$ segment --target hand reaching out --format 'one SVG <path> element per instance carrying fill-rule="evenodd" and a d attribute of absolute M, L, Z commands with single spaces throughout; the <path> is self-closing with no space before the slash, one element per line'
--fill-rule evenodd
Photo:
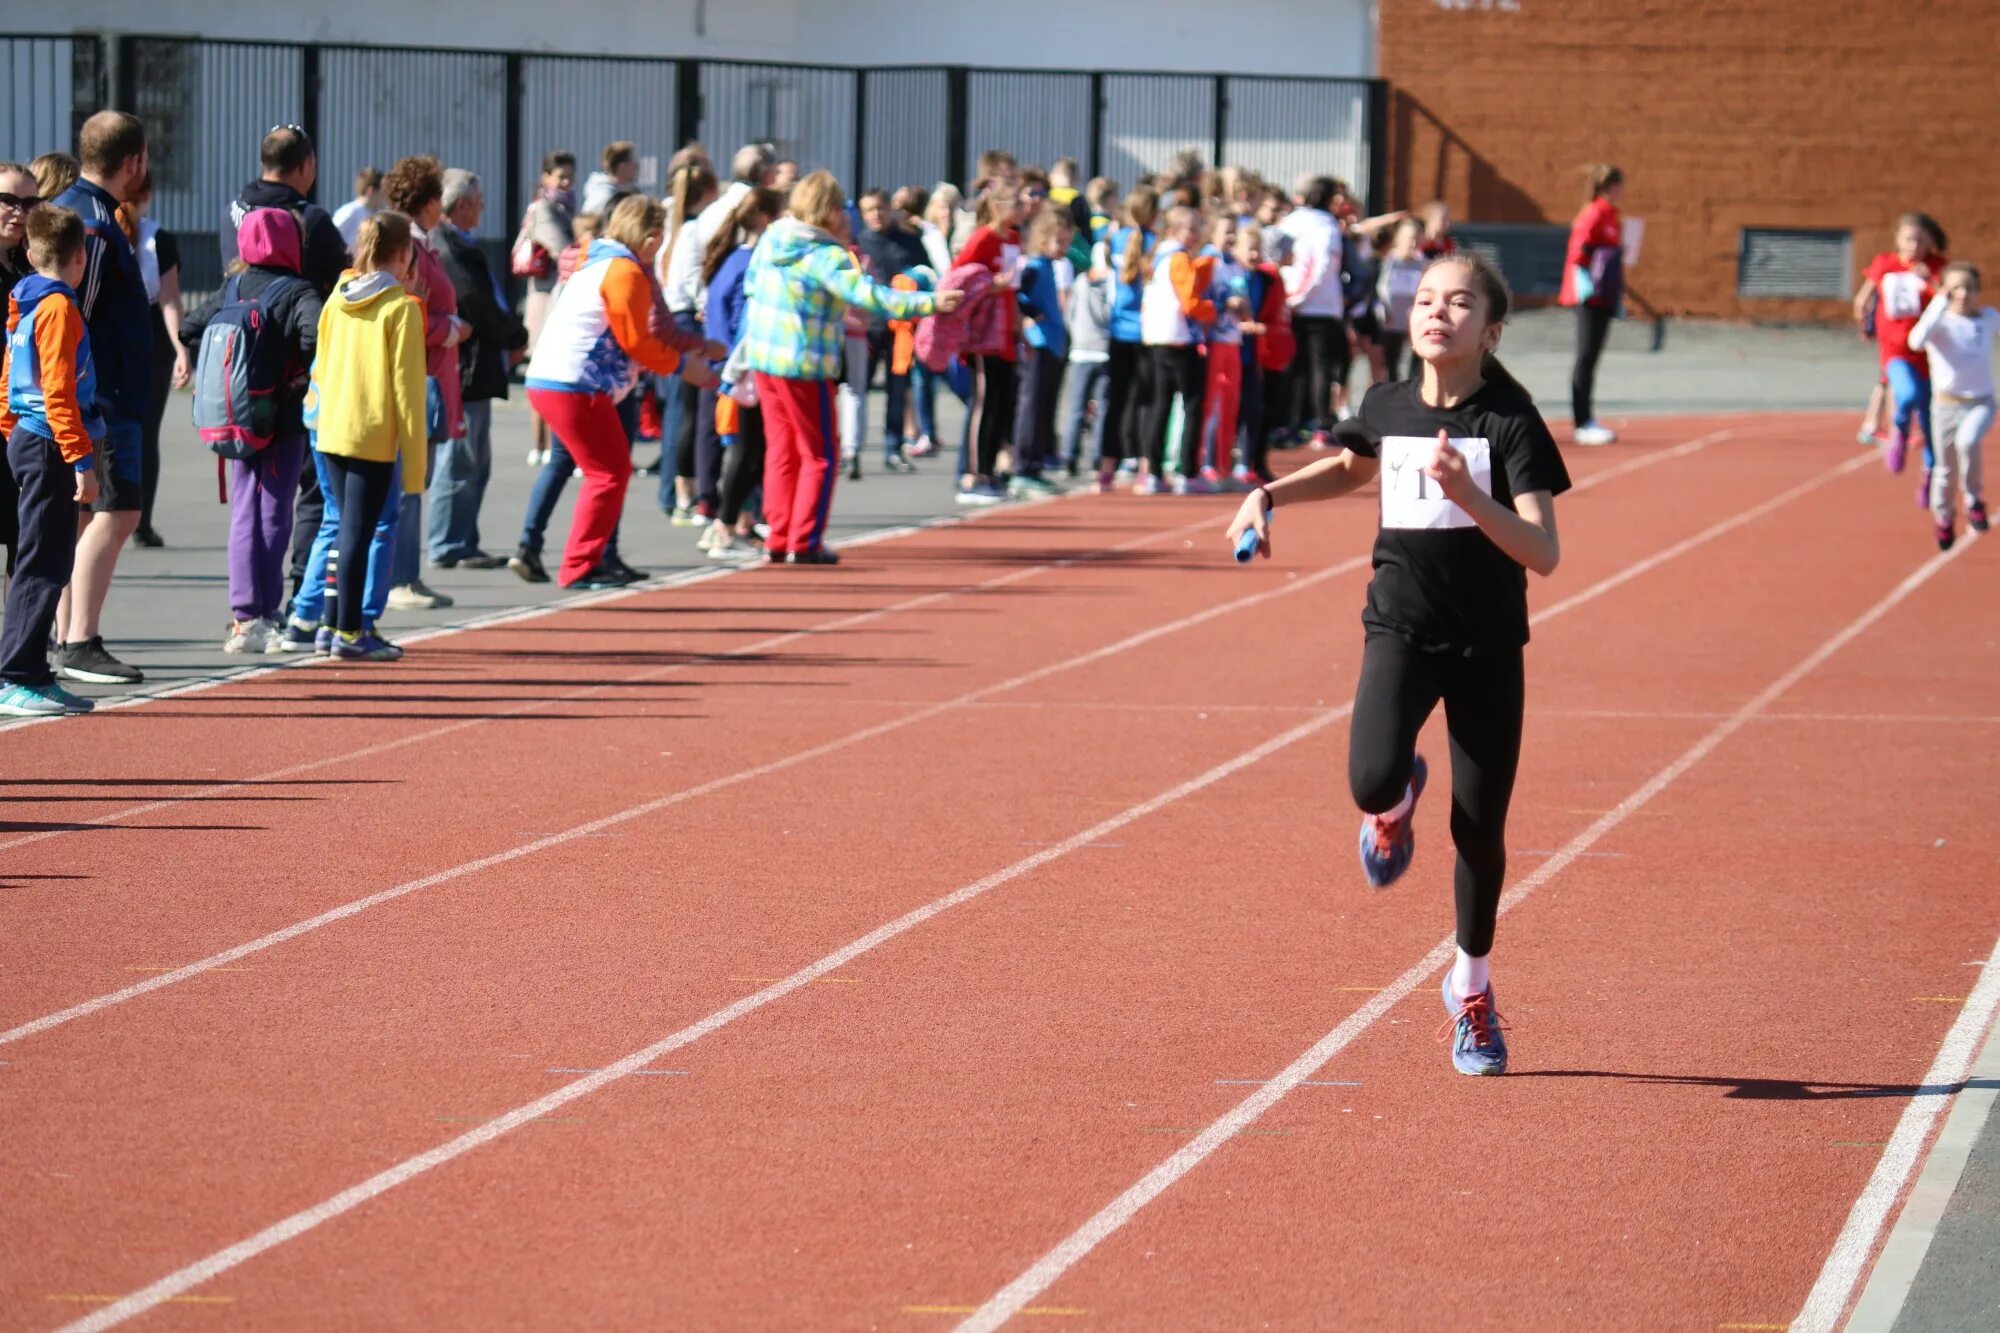
<path fill-rule="evenodd" d="M 935 308 L 938 313 L 949 313 L 956 310 L 963 304 L 965 293 L 959 289 L 951 289 L 938 292 L 935 298 Z"/>

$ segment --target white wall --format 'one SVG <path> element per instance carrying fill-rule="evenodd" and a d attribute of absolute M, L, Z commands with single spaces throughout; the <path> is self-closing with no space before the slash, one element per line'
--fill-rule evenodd
<path fill-rule="evenodd" d="M 1373 0 L 1088 0 L 557 0 L 432 0 L 344 0 L 324 8 L 228 0 L 71 0 L 46 27 L 182 36 L 612 54 L 690 56 L 853 65 L 933 64 L 1365 76 L 1374 70 Z"/>

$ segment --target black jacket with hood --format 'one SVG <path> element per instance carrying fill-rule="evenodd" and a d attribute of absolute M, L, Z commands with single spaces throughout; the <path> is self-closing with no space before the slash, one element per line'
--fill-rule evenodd
<path fill-rule="evenodd" d="M 525 324 L 501 304 L 496 294 L 490 263 L 476 241 L 446 221 L 435 230 L 439 256 L 451 280 L 457 299 L 459 316 L 472 327 L 471 337 L 459 346 L 461 381 L 465 401 L 503 399 L 508 396 L 509 370 L 505 354 L 525 348 L 528 340 Z"/>
<path fill-rule="evenodd" d="M 247 183 L 231 206 L 220 239 L 224 272 L 237 257 L 237 232 L 246 216 L 255 209 L 272 208 L 287 211 L 298 221 L 303 239 L 298 272 L 316 288 L 322 298 L 330 294 L 341 275 L 352 263 L 347 246 L 328 212 L 286 183 L 259 179 Z"/>

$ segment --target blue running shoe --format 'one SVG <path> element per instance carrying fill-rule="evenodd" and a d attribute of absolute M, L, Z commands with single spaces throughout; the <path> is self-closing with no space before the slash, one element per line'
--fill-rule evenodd
<path fill-rule="evenodd" d="M 333 637 L 331 656 L 338 659 L 366 661 L 396 661 L 403 655 L 400 650 L 382 640 L 371 632 L 359 634 L 351 637 L 344 633 L 336 632 Z"/>
<path fill-rule="evenodd" d="M 1413 822 L 1416 799 L 1420 799 L 1427 781 L 1427 762 L 1421 754 L 1415 756 L 1410 783 L 1413 799 L 1410 811 L 1400 818 L 1365 814 L 1360 830 L 1359 843 L 1360 860 L 1369 884 L 1378 889 L 1389 887 L 1402 876 L 1410 864 L 1414 854 Z"/>
<path fill-rule="evenodd" d="M 1446 1010 L 1452 1015 L 1439 1035 L 1441 1040 L 1449 1035 L 1453 1065 L 1459 1073 L 1470 1076 L 1492 1076 L 1505 1074 L 1508 1056 L 1501 1019 L 1495 1006 L 1493 989 L 1490 985 L 1478 996 L 1460 1002 L 1451 990 L 1451 972 L 1448 968 L 1441 987 Z"/>
<path fill-rule="evenodd" d="M 332 655 L 333 647 L 334 630 L 328 625 L 321 624 L 315 632 L 313 642 L 313 650 L 317 655 L 328 656 Z"/>

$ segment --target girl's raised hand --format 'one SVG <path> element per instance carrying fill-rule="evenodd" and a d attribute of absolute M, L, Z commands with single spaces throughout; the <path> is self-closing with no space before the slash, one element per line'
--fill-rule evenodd
<path fill-rule="evenodd" d="M 1260 488 L 1246 496 L 1226 532 L 1226 539 L 1230 549 L 1235 550 L 1246 532 L 1255 532 L 1258 553 L 1269 559 L 1272 554 L 1270 525 L 1267 504 L 1268 493 Z"/>
<path fill-rule="evenodd" d="M 1433 452 L 1424 467 L 1424 473 L 1437 483 L 1447 498 L 1462 506 L 1472 486 L 1471 476 L 1463 456 L 1450 443 L 1448 433 L 1441 428 Z"/>
<path fill-rule="evenodd" d="M 948 289 L 935 294 L 935 310 L 939 313 L 949 313 L 958 309 L 963 304 L 965 293 L 960 289 Z"/>

